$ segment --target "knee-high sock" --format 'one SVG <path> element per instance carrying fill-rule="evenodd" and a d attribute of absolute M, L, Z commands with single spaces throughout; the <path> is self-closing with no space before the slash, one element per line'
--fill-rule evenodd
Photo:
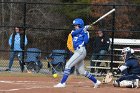
<path fill-rule="evenodd" d="M 70 69 L 65 69 L 64 72 L 61 82 L 61 83 L 65 83 L 70 73 Z"/>
<path fill-rule="evenodd" d="M 87 72 L 85 72 L 85 77 L 89 78 L 89 79 L 95 83 L 97 82 L 97 80 L 91 73 Z"/>

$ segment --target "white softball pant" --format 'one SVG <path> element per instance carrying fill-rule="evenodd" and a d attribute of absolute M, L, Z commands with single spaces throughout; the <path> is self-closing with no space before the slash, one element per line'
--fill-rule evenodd
<path fill-rule="evenodd" d="M 74 65 L 75 67 L 79 72 L 82 76 L 83 75 L 87 72 L 85 72 L 84 64 L 84 60 L 86 56 L 86 51 L 85 47 L 80 47 L 80 48 L 74 51 L 74 53 L 71 58 L 70 58 L 66 64 L 65 69 L 71 69 Z"/>

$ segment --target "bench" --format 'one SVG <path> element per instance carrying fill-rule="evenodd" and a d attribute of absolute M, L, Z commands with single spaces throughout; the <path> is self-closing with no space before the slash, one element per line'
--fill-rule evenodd
<path fill-rule="evenodd" d="M 127 46 L 131 47 L 134 46 L 132 47 L 136 46 L 137 47 L 133 48 L 135 52 L 140 52 L 139 45 L 140 47 L 140 39 L 128 39 L 118 38 L 114 38 L 114 43 L 113 41 L 114 47 L 113 51 L 116 52 L 120 53 L 124 47 L 129 47 Z M 108 60 L 92 60 L 92 62 L 96 62 L 107 63 L 108 65 L 107 66 L 103 66 L 102 68 L 102 66 L 98 67 L 94 66 L 95 67 L 91 66 L 87 66 L 85 67 L 89 69 L 94 68 L 95 70 L 99 69 L 110 70 L 111 68 L 109 64 L 110 62 L 111 64 L 111 60 L 107 59 Z M 113 59 L 113 63 L 116 63 L 120 65 L 124 63 L 122 60 L 120 61 L 121 60 L 117 61 L 119 60 L 115 61 Z M 112 38 L 110 38 L 111 43 L 112 45 Z M 117 67 L 113 67 L 113 69 L 117 69 Z M 121 54 L 118 55 L 123 56 Z M 117 47 L 118 45 L 119 47 L 120 48 Z"/>
<path fill-rule="evenodd" d="M 111 64 L 111 61 L 107 60 L 92 60 L 92 62 L 97 62 L 95 63 L 99 62 L 106 63 L 109 65 L 105 66 L 99 66 L 101 67 L 93 66 L 85 66 L 89 69 L 94 68 L 95 70 L 100 69 L 110 70 L 111 68 L 109 64 L 110 62 Z M 113 63 L 121 64 L 125 63 L 122 61 L 113 61 Z M 112 68 L 115 69 L 117 69 L 117 67 Z"/>

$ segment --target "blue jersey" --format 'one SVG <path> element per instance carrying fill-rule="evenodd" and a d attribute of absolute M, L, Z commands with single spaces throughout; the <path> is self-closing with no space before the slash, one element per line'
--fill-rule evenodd
<path fill-rule="evenodd" d="M 127 65 L 128 70 L 127 70 L 129 74 L 140 74 L 140 67 L 139 60 L 135 58 L 129 58 L 125 63 L 126 67 Z"/>
<path fill-rule="evenodd" d="M 89 32 L 85 30 L 84 31 L 84 26 L 83 28 L 75 29 L 77 30 L 72 30 L 71 35 L 72 33 L 73 42 L 73 46 L 75 50 L 81 47 L 87 46 L 85 45 L 88 43 L 89 39 Z"/>

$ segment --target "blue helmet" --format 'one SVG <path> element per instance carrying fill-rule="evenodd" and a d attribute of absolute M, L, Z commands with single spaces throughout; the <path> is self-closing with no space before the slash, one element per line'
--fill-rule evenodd
<path fill-rule="evenodd" d="M 78 18 L 77 18 L 73 20 L 73 25 L 79 25 L 80 28 L 84 27 L 84 21 L 82 19 Z"/>

